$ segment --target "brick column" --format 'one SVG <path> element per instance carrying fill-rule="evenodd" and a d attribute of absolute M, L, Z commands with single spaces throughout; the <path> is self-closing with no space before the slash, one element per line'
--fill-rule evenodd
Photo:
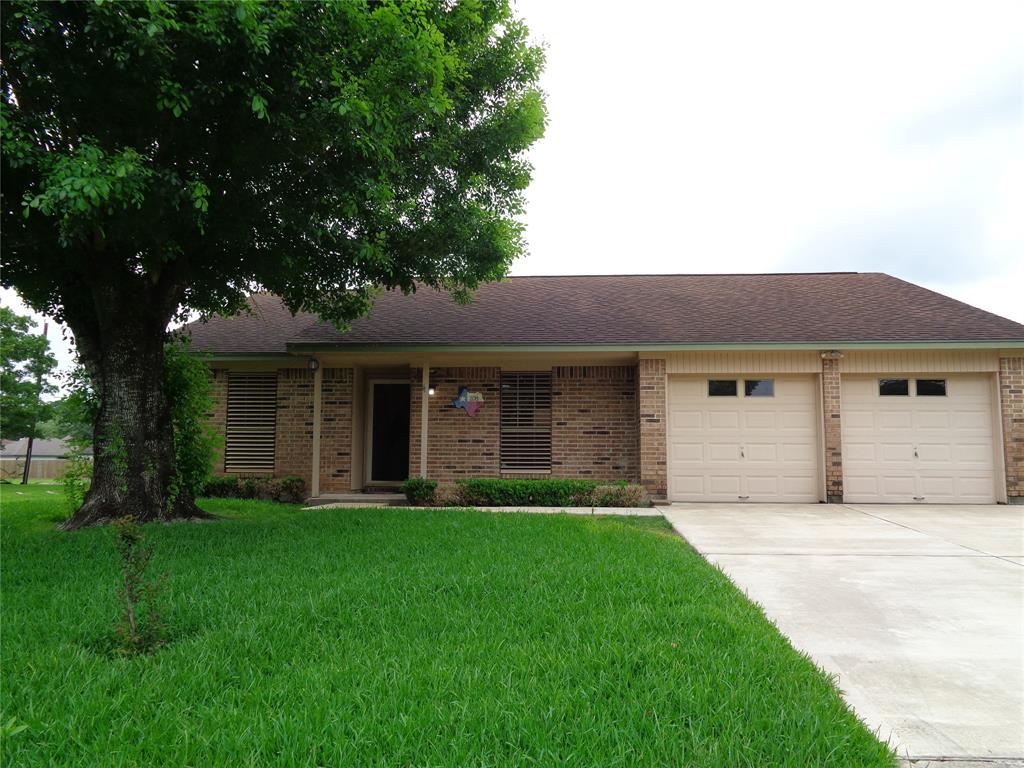
<path fill-rule="evenodd" d="M 999 386 L 1007 496 L 1008 504 L 1024 504 L 1024 357 L 1002 357 L 999 361 Z"/>
<path fill-rule="evenodd" d="M 841 430 L 841 395 L 840 382 L 841 356 L 836 353 L 826 353 L 822 360 L 822 405 L 824 424 L 824 448 L 826 499 L 828 503 L 842 503 L 843 497 L 842 435 Z"/>
<path fill-rule="evenodd" d="M 638 389 L 640 433 L 640 473 L 641 483 L 652 497 L 663 498 L 667 496 L 667 445 L 666 422 L 667 415 L 666 398 L 666 364 L 664 359 L 639 359 L 638 364 Z"/>
<path fill-rule="evenodd" d="M 327 368 L 322 370 L 321 430 L 320 439 L 320 492 L 346 492 L 351 490 L 352 448 L 352 414 L 354 394 L 354 370 L 350 368 Z M 313 436 L 310 428 L 310 442 Z"/>
<path fill-rule="evenodd" d="M 224 441 L 226 437 L 227 403 L 228 373 L 223 369 L 210 369 L 212 408 L 205 415 L 207 422 L 214 427 L 222 441 L 216 452 L 213 470 L 213 474 L 223 474 L 225 468 Z"/>
<path fill-rule="evenodd" d="M 282 368 L 277 371 L 277 404 L 275 458 L 274 476 L 298 476 L 304 478 L 307 484 L 307 489 L 311 487 L 312 471 L 313 403 L 313 373 L 305 368 Z"/>
<path fill-rule="evenodd" d="M 409 369 L 410 399 L 409 440 L 409 462 L 408 477 L 418 477 L 422 475 L 421 456 L 422 434 L 422 406 L 423 402 L 422 389 L 423 368 L 413 367 Z"/>

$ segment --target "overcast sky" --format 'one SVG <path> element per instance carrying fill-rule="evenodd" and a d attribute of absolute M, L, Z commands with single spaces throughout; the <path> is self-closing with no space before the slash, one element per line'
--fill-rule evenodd
<path fill-rule="evenodd" d="M 531 151 L 535 171 L 526 218 L 530 254 L 515 264 L 512 274 L 671 273 L 882 270 L 1024 323 L 1024 1 L 896 2 L 595 2 L 517 0 L 516 9 L 548 51 L 543 86 L 548 95 L 549 123 L 546 137 Z M 65 361 L 69 359 L 56 328 L 49 334 Z M 3 303 L 18 303 L 5 290 Z"/>
<path fill-rule="evenodd" d="M 549 50 L 543 85 L 548 94 L 548 133 L 532 153 L 535 170 L 526 217 L 531 254 L 514 265 L 513 274 L 552 274 L 666 272 L 885 271 L 1024 323 L 1024 1 L 907 2 L 595 2 L 517 0 L 517 10 Z"/>

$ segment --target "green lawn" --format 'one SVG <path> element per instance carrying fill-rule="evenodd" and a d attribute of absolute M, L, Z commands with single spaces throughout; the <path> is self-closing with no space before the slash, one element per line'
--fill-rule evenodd
<path fill-rule="evenodd" d="M 829 680 L 793 649 L 746 599 L 657 519 L 619 519 L 407 509 L 313 510 L 257 502 L 205 501 L 203 507 L 232 519 L 209 523 L 146 527 L 157 548 L 153 568 L 167 573 L 170 645 L 149 657 L 113 658 L 103 651 L 116 610 L 110 530 L 59 533 L 52 527 L 63 509 L 58 487 L 0 486 L 2 605 L 0 717 L 28 728 L 4 739 L 0 764 L 14 766 L 503 766 L 892 766 L 892 755 L 848 712 Z"/>

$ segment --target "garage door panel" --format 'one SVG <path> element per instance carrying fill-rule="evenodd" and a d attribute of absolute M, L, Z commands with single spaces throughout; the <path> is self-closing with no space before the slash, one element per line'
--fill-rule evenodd
<path fill-rule="evenodd" d="M 843 446 L 843 456 L 844 464 L 848 467 L 853 467 L 862 462 L 873 462 L 877 460 L 877 447 L 875 443 L 853 442 L 849 442 Z"/>
<path fill-rule="evenodd" d="M 983 434 L 987 436 L 991 433 L 991 414 L 988 408 L 980 409 L 959 409 L 952 414 L 953 425 L 957 430 L 968 431 L 975 431 Z"/>
<path fill-rule="evenodd" d="M 673 456 L 676 463 L 703 463 L 705 459 L 703 443 L 693 443 L 673 442 Z"/>
<path fill-rule="evenodd" d="M 738 462 L 740 459 L 740 448 L 739 444 L 735 442 L 729 443 L 710 443 L 708 446 L 708 458 L 710 462 Z"/>
<path fill-rule="evenodd" d="M 880 478 L 880 492 L 884 495 L 898 497 L 907 497 L 908 501 L 911 500 L 916 493 L 916 474 L 910 474 L 902 475 L 894 474 L 890 474 Z"/>
<path fill-rule="evenodd" d="M 753 411 L 743 414 L 743 424 L 744 430 L 748 432 L 752 431 L 761 430 L 773 431 L 779 428 L 778 419 L 778 414 L 770 411 Z"/>
<path fill-rule="evenodd" d="M 859 475 L 851 473 L 844 474 L 844 487 L 847 495 L 859 495 L 863 496 L 876 495 L 880 492 L 879 486 L 878 477 L 873 475 Z"/>
<path fill-rule="evenodd" d="M 943 411 L 930 410 L 926 411 L 920 411 L 914 414 L 913 427 L 918 431 L 936 430 L 945 432 L 949 430 L 952 425 L 952 414 L 948 411 Z"/>
<path fill-rule="evenodd" d="M 908 430 L 912 427 L 913 419 L 912 415 L 909 411 L 899 410 L 886 410 L 880 409 L 877 414 L 876 419 L 876 429 L 880 431 L 900 432 L 904 432 Z"/>
<path fill-rule="evenodd" d="M 711 494 L 716 495 L 727 496 L 732 499 L 738 497 L 742 492 L 741 479 L 739 475 L 716 474 L 709 476 L 708 488 Z"/>
<path fill-rule="evenodd" d="M 947 443 L 937 444 L 931 444 L 923 442 L 918 444 L 918 453 L 919 463 L 925 470 L 927 463 L 940 463 L 946 466 L 953 461 L 953 446 Z"/>
<path fill-rule="evenodd" d="M 708 428 L 712 430 L 738 430 L 740 426 L 740 419 L 739 414 L 735 411 L 712 411 L 708 412 L 707 417 Z"/>
<path fill-rule="evenodd" d="M 682 410 L 672 412 L 670 423 L 673 430 L 700 430 L 703 426 L 702 414 L 700 411 Z"/>
<path fill-rule="evenodd" d="M 914 457 L 914 447 L 912 443 L 883 443 L 880 445 L 882 462 L 892 462 L 911 461 Z"/>
<path fill-rule="evenodd" d="M 710 397 L 707 392 L 707 379 L 669 379 L 670 440 L 669 463 L 669 498 L 680 501 L 818 501 L 817 392 L 814 377 L 775 377 L 774 397 L 745 397 L 741 375 L 716 375 L 712 378 L 737 379 L 739 394 L 735 397 Z"/>
<path fill-rule="evenodd" d="M 946 379 L 946 396 L 917 395 L 914 375 L 904 376 L 910 380 L 907 396 L 880 396 L 878 389 L 878 376 L 843 376 L 841 383 L 844 481 L 844 497 L 848 502 L 861 503 L 879 502 L 990 503 L 995 500 L 994 444 L 990 378 L 985 375 L 930 374 L 926 378 Z"/>
<path fill-rule="evenodd" d="M 851 408 L 842 410 L 842 418 L 843 428 L 853 434 L 859 431 L 873 431 L 875 427 L 874 413 L 860 409 Z"/>

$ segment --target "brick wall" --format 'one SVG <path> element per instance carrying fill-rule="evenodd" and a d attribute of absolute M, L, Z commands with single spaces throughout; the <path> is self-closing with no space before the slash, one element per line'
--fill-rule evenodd
<path fill-rule="evenodd" d="M 277 398 L 275 463 L 274 476 L 292 475 L 303 477 L 309 486 L 312 478 L 313 390 L 313 373 L 307 369 L 279 369 L 277 381 Z"/>
<path fill-rule="evenodd" d="M 841 503 L 843 499 L 843 483 L 841 414 L 841 392 L 840 385 L 841 358 L 822 358 L 822 400 L 825 465 L 826 498 L 829 503 Z"/>
<path fill-rule="evenodd" d="M 354 373 L 352 368 L 326 368 L 322 370 L 321 399 L 320 474 L 320 493 L 346 492 L 351 490 L 353 405 L 354 389 L 353 385 Z"/>
<path fill-rule="evenodd" d="M 1004 448 L 1004 456 L 1008 502 L 1016 504 L 1024 504 L 1024 357 L 1004 357 L 999 359 L 999 376 L 1000 402 Z"/>
<path fill-rule="evenodd" d="M 213 401 L 212 407 L 205 415 L 207 422 L 215 428 L 220 436 L 222 442 L 214 463 L 213 474 L 224 474 L 224 463 L 223 442 L 226 432 L 227 406 L 227 392 L 228 372 L 224 369 L 210 369 L 211 393 Z"/>
<path fill-rule="evenodd" d="M 557 367 L 552 370 L 552 477 L 562 477 L 639 481 L 639 438 L 636 366 L 591 366 Z"/>
<path fill-rule="evenodd" d="M 500 369 L 492 367 L 473 367 L 469 368 L 434 368 L 430 380 L 435 389 L 435 395 L 428 400 L 428 477 L 446 484 L 465 477 L 495 477 L 499 476 L 500 446 Z M 420 418 L 419 386 L 414 383 L 411 396 L 410 429 L 410 475 L 419 475 Z M 472 418 L 462 409 L 451 407 L 461 385 L 483 394 L 483 406 Z"/>
<path fill-rule="evenodd" d="M 422 368 L 410 368 L 409 374 L 410 392 L 410 434 L 409 457 L 409 477 L 418 477 L 422 475 L 421 468 L 422 405 L 423 399 L 422 394 Z"/>
<path fill-rule="evenodd" d="M 640 480 L 649 493 L 656 497 L 664 497 L 667 493 L 666 382 L 666 364 L 664 359 L 641 359 L 638 363 L 638 379 Z"/>

